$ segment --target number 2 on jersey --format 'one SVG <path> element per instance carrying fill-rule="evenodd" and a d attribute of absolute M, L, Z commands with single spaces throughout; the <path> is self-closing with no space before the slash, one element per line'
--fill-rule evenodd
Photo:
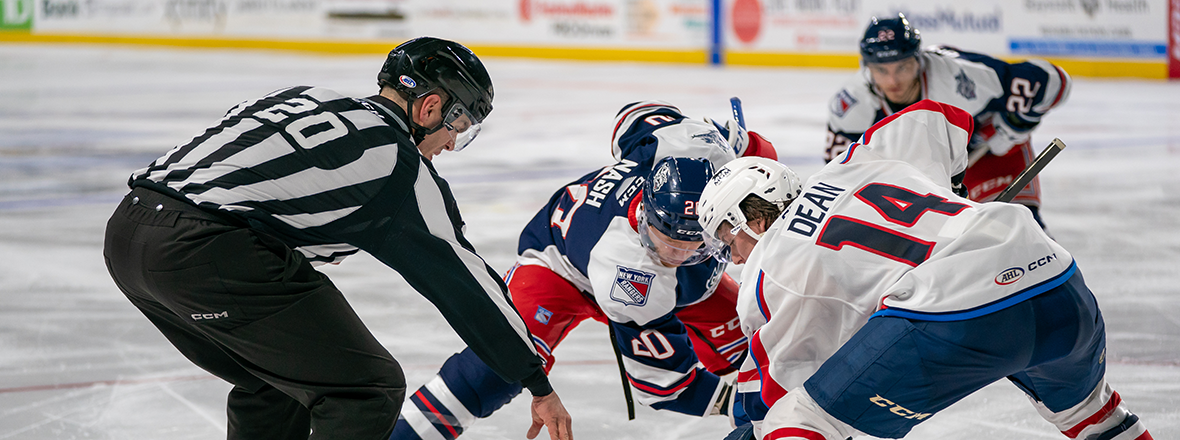
<path fill-rule="evenodd" d="M 929 257 L 935 243 L 861 220 L 841 215 L 831 217 L 818 238 L 815 244 L 835 250 L 839 250 L 848 245 L 915 267 Z M 872 182 L 855 193 L 856 198 L 872 207 L 887 221 L 905 227 L 913 227 L 924 214 L 931 212 L 954 216 L 970 205 L 952 202 L 934 194 L 922 195 L 901 187 Z"/>

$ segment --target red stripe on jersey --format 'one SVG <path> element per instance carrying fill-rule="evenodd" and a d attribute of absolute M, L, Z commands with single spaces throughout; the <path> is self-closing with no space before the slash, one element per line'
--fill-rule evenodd
<path fill-rule="evenodd" d="M 633 386 L 647 393 L 660 396 L 669 396 L 688 386 L 695 379 L 696 371 L 695 367 L 689 374 L 688 377 L 672 387 L 666 390 L 652 387 L 639 383 L 628 374 L 627 378 L 632 385 Z"/>
<path fill-rule="evenodd" d="M 769 440 L 793 438 L 800 438 L 810 440 L 825 440 L 825 437 L 821 434 L 817 432 L 800 428 L 789 427 L 787 428 L 780 428 L 775 430 L 763 437 L 763 440 Z"/>
<path fill-rule="evenodd" d="M 872 134 L 877 130 L 903 115 L 914 111 L 923 110 L 941 113 L 949 123 L 966 131 L 969 135 L 973 132 L 974 124 L 973 117 L 965 111 L 956 107 L 946 104 L 924 99 L 906 108 L 883 119 L 875 124 L 866 131 L 864 135 L 865 144 L 869 144 Z"/>
<path fill-rule="evenodd" d="M 415 393 L 415 395 L 428 409 L 431 413 L 435 415 L 433 423 L 440 423 L 450 432 L 453 438 L 457 438 L 460 434 L 451 425 L 445 422 L 448 419 L 442 413 L 433 406 L 420 390 Z"/>
<path fill-rule="evenodd" d="M 1072 439 L 1076 438 L 1082 430 L 1092 425 L 1099 423 L 1107 418 L 1121 402 L 1121 398 L 1117 392 L 1113 392 L 1112 396 L 1106 404 L 1098 411 L 1075 426 L 1071 429 L 1066 431 L 1062 431 L 1063 434 Z"/>
<path fill-rule="evenodd" d="M 752 382 L 750 381 L 760 380 L 760 372 L 756 367 L 755 369 L 746 371 L 739 371 L 736 381 L 739 383 Z"/>
<path fill-rule="evenodd" d="M 764 271 L 760 270 L 759 273 L 756 286 L 756 296 L 759 308 L 765 320 L 769 323 L 771 316 L 771 314 L 765 301 L 763 289 Z"/>
<path fill-rule="evenodd" d="M 643 191 L 639 190 L 633 198 L 628 208 L 628 221 L 631 227 L 634 231 L 638 232 L 638 226 L 637 209 L 642 199 Z"/>
<path fill-rule="evenodd" d="M 765 348 L 760 339 L 760 329 L 752 335 L 750 346 L 751 354 L 754 358 L 757 365 L 761 379 L 761 394 L 763 402 L 769 407 L 773 406 L 777 401 L 787 394 L 787 391 L 770 376 L 769 371 L 769 359 Z"/>
<path fill-rule="evenodd" d="M 503 279 L 504 279 L 505 284 L 507 284 L 511 282 L 512 278 L 515 273 L 516 269 L 520 267 L 520 264 L 516 264 L 511 268 L 509 270 Z"/>
<path fill-rule="evenodd" d="M 847 163 L 851 159 L 852 155 L 856 149 L 856 148 L 860 146 L 859 142 L 854 142 L 849 146 L 844 159 L 839 163 L 843 164 Z"/>
<path fill-rule="evenodd" d="M 1060 102 L 1067 87 L 1068 78 L 1061 68 L 1055 65 L 1053 66 L 1057 71 L 1061 80 L 1061 84 L 1058 93 L 1050 107 L 1051 108 L 1055 107 Z"/>

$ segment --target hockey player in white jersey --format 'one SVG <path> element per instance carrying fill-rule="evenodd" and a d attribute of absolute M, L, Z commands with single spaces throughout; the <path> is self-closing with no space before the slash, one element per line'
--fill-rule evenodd
<path fill-rule="evenodd" d="M 617 162 L 593 171 L 560 188 L 525 227 L 520 236 L 517 264 L 506 277 L 513 304 L 524 318 L 548 373 L 557 363 L 554 350 L 575 326 L 590 318 L 608 325 L 637 401 L 652 408 L 697 416 L 731 412 L 729 386 L 718 377 L 736 370 L 746 352 L 746 339 L 737 326 L 736 301 L 737 284 L 724 271 L 727 265 L 709 257 L 713 254 L 704 247 L 696 212 L 697 200 L 715 164 L 721 165 L 744 153 L 775 156 L 770 143 L 731 124 L 714 124 L 685 117 L 677 108 L 657 100 L 628 104 L 616 115 L 610 148 Z M 521 392 L 521 383 L 506 383 L 468 349 L 448 358 L 436 377 L 410 395 L 392 439 L 454 439 L 478 419 L 489 416 Z"/>
<path fill-rule="evenodd" d="M 899 14 L 895 19 L 872 19 L 860 44 L 863 67 L 832 98 L 829 105 L 828 140 L 824 157 L 827 162 L 834 159 L 876 122 L 922 99 L 928 99 L 953 105 L 973 115 L 977 127 L 969 147 L 970 152 L 964 183 L 972 201 L 992 201 L 1033 159 L 1035 154 L 1030 143 L 1030 134 L 1047 112 L 1063 103 L 1070 96 L 1071 80 L 1064 70 L 1045 61 L 1035 59 L 1013 65 L 986 55 L 940 46 L 920 48 L 920 33 L 910 25 L 903 15 Z M 1013 201 L 1028 206 L 1041 225 L 1039 180 L 1034 179 Z"/>
<path fill-rule="evenodd" d="M 742 329 L 747 334 L 763 401 L 771 408 L 753 431 L 757 439 L 841 440 L 860 434 L 897 439 L 954 402 L 1004 377 L 1026 393 L 1037 411 L 1070 439 L 1148 440 L 1152 437 L 1105 380 L 1105 327 L 1095 299 L 1070 253 L 1045 234 L 1026 209 L 1014 204 L 973 202 L 952 189 L 965 168 L 973 122 L 971 114 L 946 104 L 923 100 L 874 125 L 840 157 L 806 180 L 798 196 L 789 190 L 791 172 L 777 162 L 741 158 L 719 169 L 701 196 L 701 222 L 708 239 L 727 247 L 735 263 L 745 263 L 738 303 Z"/>

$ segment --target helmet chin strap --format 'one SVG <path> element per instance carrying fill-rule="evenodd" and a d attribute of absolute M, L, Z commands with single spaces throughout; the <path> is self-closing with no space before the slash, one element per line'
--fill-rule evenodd
<path fill-rule="evenodd" d="M 435 133 L 444 127 L 446 121 L 440 121 L 434 128 L 428 128 L 419 124 L 415 121 L 413 108 L 416 98 L 409 98 L 407 101 L 407 113 L 409 120 L 409 124 L 412 138 L 415 144 L 420 144 L 426 136 Z"/>

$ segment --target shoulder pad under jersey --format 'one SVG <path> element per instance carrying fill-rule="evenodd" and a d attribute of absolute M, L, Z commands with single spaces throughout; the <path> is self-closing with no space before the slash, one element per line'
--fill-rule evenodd
<path fill-rule="evenodd" d="M 996 62 L 1007 65 L 1001 61 L 982 55 L 975 57 L 966 56 L 973 54 L 939 46 L 926 48 L 921 54 L 923 63 L 926 98 L 958 107 L 973 115 L 977 115 L 987 110 L 994 100 L 1004 94 L 1001 78 L 996 69 L 1001 67 Z"/>
<path fill-rule="evenodd" d="M 680 157 L 703 158 L 719 166 L 737 157 L 726 140 L 714 126 L 701 120 L 687 118 L 675 107 L 661 101 L 644 101 L 626 105 L 616 117 L 612 138 L 612 153 L 617 161 L 628 159 L 638 162 L 642 162 L 648 159 L 654 161 L 671 156 Z"/>

